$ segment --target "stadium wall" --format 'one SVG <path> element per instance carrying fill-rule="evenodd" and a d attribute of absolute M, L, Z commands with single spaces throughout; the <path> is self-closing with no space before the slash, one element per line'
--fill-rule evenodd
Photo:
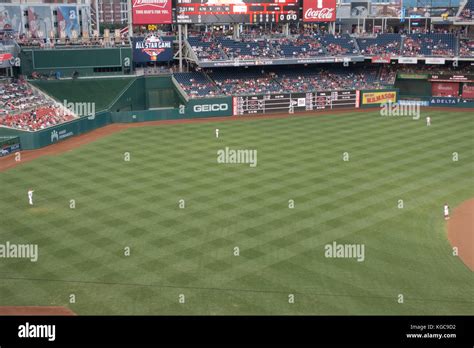
<path fill-rule="evenodd" d="M 232 101 L 231 97 L 219 98 L 192 100 L 178 108 L 166 108 L 158 110 L 116 111 L 103 111 L 96 114 L 95 117 L 84 117 L 56 126 L 35 132 L 24 131 L 1 127 L 0 130 L 0 136 L 19 136 L 22 149 L 27 150 L 38 149 L 75 136 L 86 133 L 98 128 L 114 123 L 122 123 L 145 122 L 163 120 L 172 120 L 230 116 L 232 115 Z M 124 100 L 135 97 L 136 86 L 128 89 L 132 91 L 123 95 Z M 208 106 L 217 105 L 221 107 L 226 104 L 225 110 L 206 111 Z M 137 84 L 143 83 L 143 80 L 136 80 Z M 119 100 L 115 105 L 122 105 Z"/>
<path fill-rule="evenodd" d="M 29 150 L 44 147 L 65 139 L 88 132 L 112 123 L 125 123 L 203 118 L 229 116 L 241 114 L 236 107 L 235 98 L 229 97 L 192 99 L 187 102 L 175 88 L 170 76 L 162 77 L 139 77 L 121 81 L 117 78 L 115 90 L 123 89 L 115 95 L 109 98 L 107 107 L 96 113 L 95 117 L 83 117 L 67 123 L 36 132 L 29 132 L 0 127 L 0 136 L 16 136 L 20 137 L 22 149 Z M 313 111 L 329 109 L 329 107 L 318 107 L 318 99 L 325 100 L 335 98 L 331 103 L 330 110 L 334 107 L 343 107 L 347 98 L 351 100 L 347 107 L 379 107 L 381 103 L 391 100 L 397 102 L 400 98 L 400 91 L 396 88 L 385 90 L 340 91 L 335 95 L 331 92 L 320 92 L 311 99 L 315 103 Z M 458 99 L 454 100 L 445 97 L 441 98 L 425 96 L 414 99 L 425 102 L 424 105 L 462 107 L 470 108 L 474 107 L 474 102 L 464 102 Z M 43 81 L 38 84 L 46 91 L 61 91 L 57 81 Z M 163 93 L 174 96 L 169 100 L 156 102 L 153 95 Z M 76 90 L 74 84 L 80 80 L 69 80 L 68 85 L 71 93 Z M 295 102 L 299 99 L 303 101 L 305 95 L 291 95 L 289 100 Z M 104 98 L 107 91 L 104 92 L 96 98 Z M 301 110 L 295 107 L 295 112 L 304 111 L 304 105 Z M 332 104 L 336 101 L 341 101 L 341 105 Z M 92 79 L 101 84 L 102 79 Z M 149 89 L 155 93 L 148 93 Z"/>
<path fill-rule="evenodd" d="M 104 126 L 110 124 L 110 112 L 102 112 L 97 114 L 92 118 L 84 117 L 36 132 L 32 132 L 17 130 L 6 128 L 0 128 L 0 136 L 19 136 L 22 149 L 29 150 L 41 148 L 69 138 L 78 135 L 89 132 L 93 130 Z"/>
<path fill-rule="evenodd" d="M 130 47 L 121 47 L 119 48 L 94 48 L 94 54 L 91 54 L 91 48 L 43 49 L 22 49 L 20 53 L 21 69 L 21 74 L 29 76 L 34 72 L 49 75 L 53 75 L 58 72 L 61 77 L 68 77 L 72 76 L 74 72 L 78 72 L 79 76 L 104 75 L 118 75 L 129 74 L 132 60 L 132 51 Z"/>
<path fill-rule="evenodd" d="M 112 123 L 122 123 L 143 122 L 163 120 L 194 119 L 193 118 L 232 116 L 232 97 L 212 98 L 206 98 L 184 101 L 178 97 L 171 80 L 170 76 L 167 77 L 154 77 L 150 78 L 140 77 L 123 81 L 117 79 L 112 84 L 117 83 L 116 90 L 122 85 L 122 90 L 111 99 L 109 95 L 108 101 L 113 100 L 104 110 L 97 112 L 94 117 L 83 117 L 42 131 L 30 132 L 0 127 L 0 136 L 19 136 L 22 149 L 29 150 L 41 148 L 71 137 L 85 133 Z M 44 91 L 52 92 L 51 96 L 60 102 L 64 99 L 80 102 L 85 98 L 89 98 L 91 93 L 83 93 L 79 96 L 74 95 L 75 87 L 86 86 L 77 83 L 85 80 L 65 80 L 63 81 L 40 81 L 34 84 Z M 148 100 L 151 94 L 145 93 L 149 89 L 159 94 L 163 91 L 165 95 L 173 95 L 173 99 L 160 103 Z M 106 98 L 107 90 L 100 92 L 92 102 L 102 98 Z M 146 110 L 150 103 L 160 108 Z M 64 89 L 68 90 L 72 95 L 62 93 Z"/>
<path fill-rule="evenodd" d="M 163 108 L 176 107 L 180 104 L 180 100 L 179 93 L 176 89 L 172 81 L 171 75 L 166 76 L 154 77 L 149 77 L 145 78 L 145 86 L 147 94 L 147 109 Z"/>
<path fill-rule="evenodd" d="M 119 96 L 109 105 L 108 109 L 113 112 L 118 112 L 138 110 L 143 110 L 169 108 L 178 107 L 180 100 L 179 94 L 176 90 L 171 80 L 171 75 L 166 76 L 146 77 L 138 77 L 123 90 L 121 92 Z"/>
<path fill-rule="evenodd" d="M 122 92 L 126 90 L 135 79 L 135 77 L 114 77 L 105 79 L 88 78 L 53 80 L 36 80 L 30 81 L 30 83 L 52 97 L 58 102 L 63 103 L 64 101 L 76 103 L 94 103 L 96 111 L 108 110 L 110 106 Z"/>
<path fill-rule="evenodd" d="M 181 104 L 176 108 L 170 107 L 157 110 L 125 111 L 110 112 L 112 123 L 122 123 L 145 122 L 163 120 L 170 120 L 189 119 L 215 117 L 232 116 L 232 97 L 222 97 L 220 98 L 202 98 L 190 100 Z"/>

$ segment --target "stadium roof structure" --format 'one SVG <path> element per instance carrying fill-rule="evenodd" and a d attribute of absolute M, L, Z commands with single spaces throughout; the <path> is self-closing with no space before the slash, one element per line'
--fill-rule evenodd
<path fill-rule="evenodd" d="M 454 24 L 461 25 L 473 25 L 474 23 L 473 15 L 474 11 L 474 0 L 462 0 L 458 10 L 455 17 Z M 463 13 L 467 10 L 470 15 L 470 19 L 463 16 Z"/>

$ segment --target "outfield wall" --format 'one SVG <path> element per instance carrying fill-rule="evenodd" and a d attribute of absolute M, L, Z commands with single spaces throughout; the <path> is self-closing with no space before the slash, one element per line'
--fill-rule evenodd
<path fill-rule="evenodd" d="M 28 150 L 40 148 L 74 136 L 82 134 L 113 123 L 125 123 L 144 122 L 164 120 L 177 120 L 216 117 L 228 117 L 234 115 L 283 112 L 289 112 L 318 111 L 336 108 L 357 108 L 378 107 L 388 101 L 397 102 L 399 98 L 399 89 L 350 91 L 332 91 L 300 94 L 248 96 L 192 99 L 187 101 L 176 91 L 170 76 L 166 77 L 148 78 L 140 77 L 128 80 L 125 88 L 115 96 L 107 109 L 99 112 L 93 117 L 83 117 L 67 123 L 36 132 L 28 132 L 0 127 L 0 136 L 19 136 L 22 149 Z M 473 108 L 474 102 L 463 103 L 457 98 L 452 99 L 432 97 L 416 98 L 430 106 L 445 106 Z M 164 91 L 176 93 L 171 100 L 163 102 L 150 101 L 154 96 L 145 91 L 152 90 L 159 94 Z M 152 105 L 158 105 L 162 107 L 146 110 Z M 55 90 L 62 90 L 56 86 Z"/>
<path fill-rule="evenodd" d="M 23 131 L 0 127 L 0 136 L 19 136 L 22 149 L 27 150 L 38 149 L 75 136 L 86 133 L 98 128 L 114 123 L 121 123 L 144 122 L 163 120 L 171 120 L 232 116 L 232 97 L 220 98 L 191 100 L 177 108 L 165 108 L 158 110 L 124 111 L 103 111 L 98 113 L 92 117 L 84 117 L 56 126 L 43 130 L 35 132 Z M 114 105 L 116 107 L 122 103 L 121 99 L 127 100 L 137 97 L 139 101 L 144 102 L 144 92 L 142 96 L 136 96 L 136 87 L 127 89 L 128 93 L 124 93 Z M 139 84 L 144 83 L 142 79 L 133 82 Z M 131 105 L 140 105 L 135 103 Z"/>
<path fill-rule="evenodd" d="M 163 108 L 159 110 L 126 111 L 110 112 L 112 123 L 150 122 L 149 121 L 168 120 L 191 119 L 200 118 L 217 117 L 232 116 L 232 97 L 222 97 L 209 99 L 205 98 L 193 99 L 182 103 L 176 108 Z"/>
<path fill-rule="evenodd" d="M 96 114 L 94 118 L 83 117 L 63 124 L 48 128 L 44 130 L 33 132 L 9 129 L 10 128 L 0 128 L 0 136 L 18 136 L 20 139 L 22 149 L 27 150 L 41 148 L 55 143 L 93 130 L 110 124 L 110 112 L 102 112 Z"/>

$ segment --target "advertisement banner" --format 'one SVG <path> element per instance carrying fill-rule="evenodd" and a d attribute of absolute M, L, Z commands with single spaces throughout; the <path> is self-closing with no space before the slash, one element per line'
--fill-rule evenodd
<path fill-rule="evenodd" d="M 432 83 L 432 96 L 453 97 L 457 97 L 459 93 L 459 83 L 451 83 L 436 82 Z"/>
<path fill-rule="evenodd" d="M 159 24 L 172 24 L 172 0 L 132 0 L 132 16 L 134 25 Z"/>
<path fill-rule="evenodd" d="M 463 87 L 462 94 L 462 98 L 465 99 L 474 99 L 474 85 L 464 85 Z"/>
<path fill-rule="evenodd" d="M 371 58 L 371 62 L 374 63 L 390 63 L 391 61 L 391 57 L 388 55 L 384 56 L 374 56 Z"/>
<path fill-rule="evenodd" d="M 439 74 L 435 75 L 431 75 L 429 76 L 430 80 L 434 80 L 442 82 L 452 82 L 450 81 L 457 82 L 474 82 L 474 75 L 472 74 Z"/>
<path fill-rule="evenodd" d="M 3 53 L 1 54 L 0 55 L 0 63 L 3 63 L 4 61 L 8 61 L 13 58 L 13 55 L 10 53 Z"/>
<path fill-rule="evenodd" d="M 22 27 L 22 13 L 20 6 L 6 6 L 0 3 L 0 30 L 13 30 L 19 32 L 23 32 Z"/>
<path fill-rule="evenodd" d="M 72 38 L 73 30 L 79 34 L 79 26 L 78 15 L 76 6 L 58 6 L 57 13 L 58 30 L 58 34 L 65 37 Z"/>
<path fill-rule="evenodd" d="M 0 68 L 7 68 L 13 66 L 14 59 L 12 54 L 8 53 L 4 53 L 0 54 Z"/>
<path fill-rule="evenodd" d="M 453 105 L 457 105 L 459 101 L 459 98 L 453 97 L 431 97 L 430 100 L 430 106 L 434 106 Z"/>
<path fill-rule="evenodd" d="M 418 59 L 417 58 L 409 57 L 401 57 L 398 59 L 398 63 L 401 64 L 416 64 L 418 63 Z"/>
<path fill-rule="evenodd" d="M 158 37 L 153 35 L 147 38 L 143 37 L 132 37 L 133 51 L 133 61 L 137 63 L 158 62 L 156 61 L 162 62 L 169 61 L 173 59 L 173 38 L 169 37 Z"/>
<path fill-rule="evenodd" d="M 37 38 L 45 38 L 49 36 L 49 34 L 53 28 L 53 22 L 51 8 L 48 6 L 29 6 L 27 10 L 28 16 L 28 26 L 32 37 Z"/>
<path fill-rule="evenodd" d="M 232 101 L 232 97 L 223 97 L 221 98 L 214 98 L 192 99 L 188 101 L 186 105 L 181 105 L 179 108 L 180 112 L 183 111 L 183 115 L 190 118 L 208 117 L 223 116 L 231 116 L 233 110 Z"/>
<path fill-rule="evenodd" d="M 303 22 L 334 22 L 336 19 L 336 0 L 303 0 Z"/>
<path fill-rule="evenodd" d="M 439 58 L 433 57 L 435 58 L 426 58 L 425 60 L 425 64 L 439 64 L 444 65 L 445 63 L 445 58 Z"/>
<path fill-rule="evenodd" d="M 429 106 L 429 102 L 425 100 L 400 100 L 399 99 L 398 104 L 403 106 L 410 105 L 427 106 Z"/>
<path fill-rule="evenodd" d="M 12 153 L 17 152 L 21 150 L 21 146 L 20 143 L 16 143 L 12 144 L 8 144 L 0 146 L 0 157 L 6 156 Z"/>
<path fill-rule="evenodd" d="M 362 105 L 373 105 L 386 103 L 390 102 L 395 103 L 397 100 L 397 92 L 395 91 L 381 91 L 379 92 L 363 92 L 362 97 Z"/>

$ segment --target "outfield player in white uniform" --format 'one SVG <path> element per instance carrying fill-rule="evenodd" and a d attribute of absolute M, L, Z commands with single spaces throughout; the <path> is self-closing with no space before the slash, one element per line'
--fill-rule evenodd
<path fill-rule="evenodd" d="M 215 130 L 216 136 L 216 138 L 219 138 L 219 129 L 217 129 Z"/>
<path fill-rule="evenodd" d="M 449 207 L 447 203 L 445 203 L 444 208 L 444 219 L 447 220 L 449 219 Z"/>
<path fill-rule="evenodd" d="M 33 196 L 34 190 L 30 189 L 28 190 L 28 194 L 29 204 L 32 205 L 33 205 Z"/>
<path fill-rule="evenodd" d="M 426 117 L 426 125 L 429 126 L 431 125 L 431 119 L 428 115 L 428 117 Z"/>

